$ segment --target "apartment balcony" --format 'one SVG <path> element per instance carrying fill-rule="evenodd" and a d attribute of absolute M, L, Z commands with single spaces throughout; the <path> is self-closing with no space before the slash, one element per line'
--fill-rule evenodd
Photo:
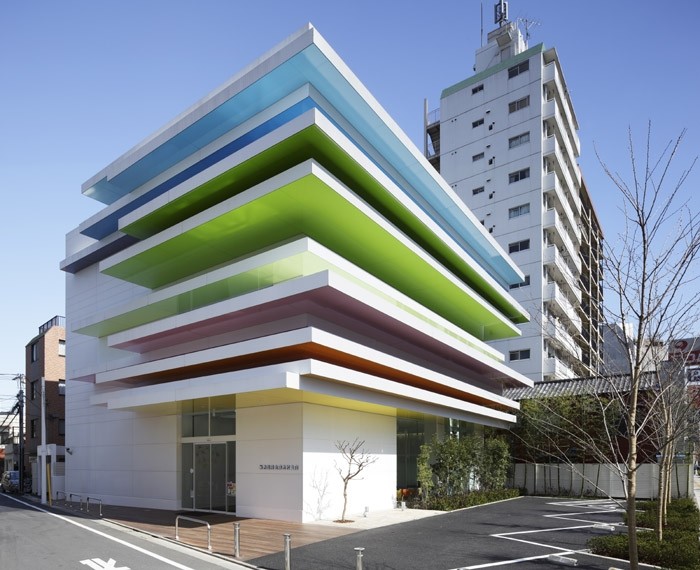
<path fill-rule="evenodd" d="M 568 366 L 561 360 L 555 357 L 552 357 L 543 359 L 543 376 L 545 380 L 550 380 L 571 379 L 577 377 L 572 368 Z"/>
<path fill-rule="evenodd" d="M 571 228 L 565 225 L 555 209 L 544 210 L 543 217 L 543 228 L 551 230 L 556 244 L 563 248 L 569 256 L 578 273 L 580 273 L 581 269 L 581 261 L 578 248 L 571 239 L 571 234 L 574 233 Z"/>
<path fill-rule="evenodd" d="M 582 330 L 582 320 L 576 309 L 563 292 L 560 285 L 555 282 L 547 282 L 543 289 L 543 300 L 551 307 L 552 311 L 567 325 L 568 330 L 575 334 L 580 334 Z"/>
<path fill-rule="evenodd" d="M 545 138 L 543 142 L 543 156 L 549 159 L 553 164 L 555 172 L 567 187 L 563 189 L 569 203 L 577 216 L 581 214 L 581 201 L 578 192 L 579 184 L 575 184 L 574 178 L 572 177 L 571 162 L 566 160 L 557 142 L 556 137 L 553 135 Z"/>
<path fill-rule="evenodd" d="M 551 318 L 547 318 L 544 324 L 543 331 L 545 335 L 552 344 L 557 346 L 571 355 L 577 361 L 582 359 L 582 349 L 575 340 L 573 336 L 569 334 L 564 325 L 559 321 Z"/>
<path fill-rule="evenodd" d="M 580 305 L 582 296 L 578 281 L 569 268 L 565 260 L 555 245 L 551 245 L 543 249 L 543 264 L 549 268 L 558 283 L 565 286 L 570 295 L 574 297 Z"/>
<path fill-rule="evenodd" d="M 548 135 L 556 136 L 558 143 L 561 147 L 562 152 L 566 155 L 573 179 L 580 185 L 580 174 L 575 167 L 579 154 L 575 152 L 569 138 L 566 134 L 566 126 L 565 126 L 555 98 L 547 101 L 543 105 L 543 110 L 542 114 L 544 126 Z"/>
<path fill-rule="evenodd" d="M 553 194 L 556 198 L 557 206 L 564 214 L 565 219 L 576 238 L 576 242 L 580 244 L 583 238 L 581 229 L 577 221 L 568 199 L 566 198 L 564 190 L 555 172 L 551 172 L 543 174 L 542 187 L 544 193 Z"/>
<path fill-rule="evenodd" d="M 575 128 L 575 122 L 573 113 L 570 107 L 569 100 L 565 94 L 567 92 L 563 85 L 563 82 L 558 69 L 555 63 L 550 63 L 543 67 L 543 75 L 542 80 L 544 85 L 550 87 L 554 86 L 557 98 L 560 103 L 561 112 L 566 125 L 571 126 L 565 130 L 570 140 L 576 152 L 576 156 L 580 155 L 580 140 Z"/>

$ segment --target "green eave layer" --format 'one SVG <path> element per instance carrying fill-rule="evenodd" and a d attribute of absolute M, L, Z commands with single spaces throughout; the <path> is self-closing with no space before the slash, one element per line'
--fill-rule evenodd
<path fill-rule="evenodd" d="M 105 269 L 106 274 L 153 289 L 169 284 L 295 237 L 308 236 L 482 340 L 491 340 L 516 335 L 516 329 L 495 311 L 481 303 L 444 275 L 394 235 L 316 176 L 308 174 L 290 183 L 207 221 L 171 239 Z"/>
<path fill-rule="evenodd" d="M 507 60 L 486 69 L 481 72 L 470 77 L 456 84 L 444 89 L 441 94 L 441 100 L 455 93 L 460 91 L 469 86 L 484 80 L 488 77 L 517 64 L 533 56 L 533 55 L 544 51 L 544 44 L 539 44 Z"/>
<path fill-rule="evenodd" d="M 491 303 L 516 324 L 526 322 L 526 317 L 507 294 L 493 286 L 461 256 L 447 245 L 360 165 L 316 124 L 304 129 L 185 194 L 169 202 L 156 210 L 121 228 L 123 232 L 144 240 L 198 213 L 310 158 L 314 159 L 393 224 Z"/>

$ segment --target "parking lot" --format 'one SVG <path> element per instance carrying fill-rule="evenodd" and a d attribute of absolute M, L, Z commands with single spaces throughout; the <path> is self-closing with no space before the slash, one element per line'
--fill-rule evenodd
<path fill-rule="evenodd" d="M 607 570 L 611 567 L 625 569 L 629 567 L 626 562 L 594 556 L 586 552 L 586 543 L 591 537 L 614 532 L 626 532 L 626 527 L 622 526 L 622 506 L 611 500 L 571 500 L 534 497 L 522 498 L 462 510 L 414 521 L 365 531 L 293 549 L 291 553 L 293 567 L 308 570 L 336 568 L 355 570 L 357 560 L 357 547 L 364 548 L 362 561 L 364 570 L 394 569 L 409 570 L 472 570 L 486 568 L 512 568 L 519 570 L 576 565 L 580 568 Z M 261 568 L 276 570 L 285 568 L 283 552 L 249 561 Z"/>

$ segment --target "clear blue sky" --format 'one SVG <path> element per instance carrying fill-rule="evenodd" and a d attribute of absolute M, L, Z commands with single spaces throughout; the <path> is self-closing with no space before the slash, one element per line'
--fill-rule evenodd
<path fill-rule="evenodd" d="M 422 149 L 423 98 L 428 97 L 430 109 L 438 107 L 441 90 L 471 75 L 475 51 L 481 44 L 479 0 L 448 0 L 439 2 L 356 0 L 352 2 L 315 1 L 157 0 L 22 0 L 0 4 L 0 52 L 2 75 L 0 94 L 0 190 L 2 198 L 0 309 L 0 373 L 24 372 L 24 348 L 44 321 L 64 312 L 64 274 L 57 268 L 64 255 L 64 235 L 101 206 L 79 192 L 84 181 L 309 21 L 314 25 L 414 142 Z M 664 143 L 685 128 L 689 129 L 679 163 L 687 164 L 700 150 L 699 75 L 694 27 L 700 19 L 700 1 L 661 2 L 650 0 L 624 1 L 510 0 L 510 16 L 538 21 L 531 29 L 530 46 L 541 42 L 557 48 L 579 121 L 582 146 L 581 167 L 609 240 L 621 231 L 617 196 L 602 172 L 593 148 L 616 170 L 626 173 L 629 164 L 626 148 L 628 126 L 642 137 L 651 119 L 657 144 Z M 0 375 L 0 410 L 9 408 L 18 385 Z M 485 33 L 492 29 L 493 0 L 483 1 Z M 687 185 L 698 186 L 700 173 L 695 171 Z"/>

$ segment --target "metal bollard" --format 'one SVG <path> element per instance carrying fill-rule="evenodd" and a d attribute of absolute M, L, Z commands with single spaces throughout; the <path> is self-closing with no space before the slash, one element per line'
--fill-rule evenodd
<path fill-rule="evenodd" d="M 284 537 L 284 546 L 285 566 L 285 570 L 291 570 L 291 535 L 285 532 Z"/>
<path fill-rule="evenodd" d="M 362 547 L 357 547 L 353 549 L 357 552 L 356 561 L 356 570 L 362 570 L 363 568 L 363 563 L 362 561 L 364 548 Z"/>
<path fill-rule="evenodd" d="M 234 558 L 240 558 L 240 522 L 234 522 Z"/>

